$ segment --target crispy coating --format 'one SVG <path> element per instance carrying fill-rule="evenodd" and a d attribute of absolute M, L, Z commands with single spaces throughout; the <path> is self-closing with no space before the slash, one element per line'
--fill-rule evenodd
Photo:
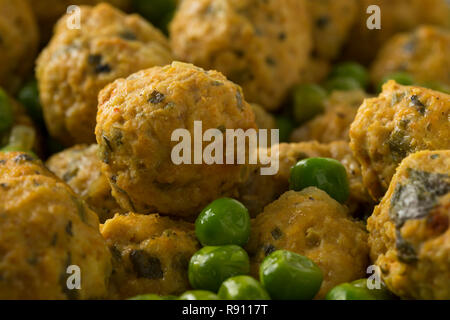
<path fill-rule="evenodd" d="M 450 299 L 450 175 L 450 150 L 444 151 L 423 151 L 412 154 L 403 160 L 398 168 L 386 194 L 368 221 L 369 239 L 372 260 L 380 267 L 382 277 L 389 289 L 401 298 L 410 299 Z"/>
<path fill-rule="evenodd" d="M 37 77 L 39 81 L 39 90 L 46 123 L 51 135 L 67 146 L 79 143 L 91 143 L 95 142 L 94 132 L 98 93 L 103 87 L 116 79 L 127 76 L 141 69 L 167 64 L 171 62 L 172 58 L 167 41 L 161 33 L 138 15 L 127 15 L 106 4 L 101 4 L 94 7 L 81 6 L 81 29 L 68 29 L 67 24 L 68 16 L 61 18 L 57 25 L 52 39 L 48 45 L 41 54 L 37 62 Z"/>
<path fill-rule="evenodd" d="M 419 87 L 411 87 L 398 85 L 395 81 L 390 81 L 383 86 L 383 92 L 376 98 L 366 99 L 360 108 L 350 130 L 351 147 L 356 159 L 361 165 L 364 184 L 374 199 L 380 199 L 386 191 L 398 165 L 407 155 L 422 150 L 450 149 L 450 96 L 442 93 Z"/>
<path fill-rule="evenodd" d="M 329 60 L 337 57 L 343 44 L 345 43 L 353 25 L 356 20 L 356 15 L 358 11 L 358 0 L 308 0 L 307 5 L 312 18 L 314 49 L 315 54 L 321 58 Z"/>
<path fill-rule="evenodd" d="M 349 132 L 350 126 L 354 119 L 360 105 L 367 96 L 362 90 L 355 90 L 353 91 L 334 91 L 325 103 L 325 112 L 302 125 L 293 132 L 290 138 L 292 142 L 310 141 L 314 140 L 323 143 L 328 143 L 340 140 L 349 141 Z"/>
<path fill-rule="evenodd" d="M 312 157 L 326 157 L 335 159 L 341 162 L 346 168 L 350 186 L 350 197 L 347 204 L 351 213 L 358 215 L 363 215 L 367 209 L 371 209 L 372 205 L 372 201 L 363 184 L 362 179 L 360 166 L 352 154 L 348 142 L 342 141 L 337 141 L 327 144 L 322 144 L 315 141 L 310 142 L 292 143 L 283 143 L 278 146 L 279 158 L 279 170 L 277 174 L 272 176 L 264 176 L 260 175 L 259 168 L 255 168 L 247 181 L 239 190 L 239 199 L 249 210 L 250 214 L 254 217 L 263 211 L 265 206 L 275 200 L 283 193 L 289 189 L 289 180 L 291 167 L 301 160 Z M 272 147 L 271 152 L 275 152 L 276 147 Z"/>
<path fill-rule="evenodd" d="M 308 57 L 311 47 L 310 21 L 307 13 L 305 0 L 185 0 L 181 4 L 170 27 L 172 47 L 177 58 L 205 68 L 217 70 L 242 87 L 248 101 L 257 103 L 270 110 L 278 109 L 291 86 L 299 80 L 300 70 L 307 65 Z"/>
<path fill-rule="evenodd" d="M 0 73 L 0 86 L 11 92 L 15 92 L 19 87 L 21 83 L 31 70 L 38 47 L 38 32 L 37 25 L 29 4 L 27 0 L 0 0 Z"/>
<path fill-rule="evenodd" d="M 424 84 L 428 82 L 435 82 L 444 84 L 450 87 L 450 30 L 441 28 L 428 26 L 423 26 L 410 33 L 404 33 L 396 35 L 392 38 L 383 46 L 378 55 L 371 68 L 371 79 L 374 85 L 378 85 L 382 81 L 384 77 L 396 72 L 406 72 L 412 75 L 416 83 Z"/>
<path fill-rule="evenodd" d="M 69 6 L 76 5 L 78 6 L 83 5 L 91 5 L 93 6 L 102 2 L 107 2 L 114 6 L 123 10 L 130 8 L 130 0 L 39 0 L 37 1 L 33 1 L 32 9 L 36 17 L 37 22 L 38 22 L 41 35 L 41 44 L 47 42 L 50 38 L 55 24 L 60 17 L 67 13 Z"/>
<path fill-rule="evenodd" d="M 194 138 L 194 121 L 201 121 L 203 132 L 211 128 L 222 130 L 240 128 L 244 130 L 255 128 L 254 114 L 249 104 L 244 101 L 241 88 L 229 81 L 221 74 L 215 71 L 206 71 L 188 64 L 175 62 L 165 67 L 156 67 L 138 72 L 125 79 L 117 80 L 100 92 L 96 133 L 103 165 L 102 170 L 108 178 L 113 190 L 113 195 L 122 207 L 128 210 L 141 213 L 157 212 L 164 214 L 187 217 L 195 217 L 203 207 L 216 198 L 226 195 L 233 196 L 238 185 L 247 179 L 249 172 L 247 165 L 241 164 L 193 164 L 174 164 L 172 155 L 173 149 L 181 140 L 172 141 L 172 135 L 176 129 L 184 128 Z M 210 143 L 204 142 L 203 147 Z"/>
<path fill-rule="evenodd" d="M 359 61 L 365 63 L 370 63 L 376 55 L 382 45 L 396 33 L 412 30 L 416 27 L 422 24 L 429 24 L 450 27 L 450 3 L 446 0 L 359 0 L 359 11 L 357 15 L 358 19 L 354 26 L 351 34 L 344 54 L 347 59 Z M 367 21 L 371 15 L 365 12 L 370 5 L 376 5 L 380 7 L 381 13 L 381 30 L 376 29 L 370 30 L 367 26 Z"/>
<path fill-rule="evenodd" d="M 39 161 L 32 161 L 26 154 L 16 153 L 0 154 L 0 210 L 1 214 L 0 229 L 0 299 L 89 299 L 106 297 L 108 281 L 112 269 L 110 253 L 99 232 L 98 217 L 73 192 L 70 188 L 46 170 Z M 72 272 L 66 273 L 69 265 L 79 266 L 81 274 L 81 290 L 69 290 L 66 283 Z"/>
<path fill-rule="evenodd" d="M 50 170 L 63 180 L 98 214 L 101 223 L 108 219 L 113 217 L 115 213 L 125 213 L 117 203 L 111 193 L 111 188 L 107 179 L 101 171 L 101 162 L 97 155 L 98 151 L 98 146 L 95 144 L 91 145 L 78 145 L 55 154 L 47 160 L 46 165 Z"/>
<path fill-rule="evenodd" d="M 172 220 L 166 217 L 162 217 L 157 214 L 145 215 L 130 213 L 126 215 L 116 215 L 113 219 L 107 220 L 105 224 L 101 226 L 101 232 L 112 252 L 114 257 L 113 264 L 114 269 L 111 280 L 110 298 L 129 298 L 136 295 L 153 293 L 162 295 L 179 294 L 189 289 L 188 272 L 188 264 L 191 257 L 200 247 L 195 235 L 194 226 L 186 222 Z"/>
<path fill-rule="evenodd" d="M 308 257 L 316 263 L 322 271 L 324 279 L 320 290 L 316 298 L 323 298 L 328 291 L 336 285 L 363 277 L 369 260 L 368 255 L 367 234 L 362 223 L 354 221 L 349 217 L 347 209 L 322 191 L 313 187 L 309 187 L 300 192 L 290 191 L 285 193 L 277 200 L 266 207 L 262 213 L 252 222 L 252 232 L 247 249 L 251 257 L 252 273 L 258 275 L 259 265 L 267 255 L 276 250 L 283 249 L 289 250 Z"/>

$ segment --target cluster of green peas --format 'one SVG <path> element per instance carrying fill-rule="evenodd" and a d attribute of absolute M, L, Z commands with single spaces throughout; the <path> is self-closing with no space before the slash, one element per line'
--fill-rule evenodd
<path fill-rule="evenodd" d="M 370 84 L 370 78 L 368 70 L 363 66 L 355 62 L 344 62 L 335 65 L 331 71 L 328 77 L 321 85 L 315 84 L 300 84 L 295 86 L 291 92 L 289 111 L 293 117 L 281 115 L 277 117 L 277 124 L 280 130 L 280 142 L 288 141 L 290 134 L 296 125 L 300 125 L 312 119 L 319 114 L 324 112 L 326 99 L 332 91 L 369 90 Z M 377 93 L 381 92 L 383 84 L 390 80 L 394 80 L 401 85 L 417 85 L 450 94 L 450 88 L 442 84 L 433 82 L 422 83 L 418 83 L 414 80 L 413 76 L 405 72 L 396 72 L 385 77 L 374 89 Z"/>
<path fill-rule="evenodd" d="M 191 257 L 188 269 L 188 279 L 193 289 L 184 293 L 180 297 L 149 294 L 137 296 L 131 300 L 269 300 L 309 300 L 314 298 L 320 289 L 323 279 L 322 271 L 313 261 L 302 255 L 286 250 L 278 250 L 273 252 L 264 259 L 259 268 L 259 281 L 248 275 L 250 271 L 250 262 L 247 252 L 242 248 L 249 241 L 251 225 L 250 216 L 245 206 L 235 199 L 222 198 L 214 201 L 202 210 L 195 223 L 195 233 L 203 247 Z M 334 159 L 322 158 L 310 158 L 298 162 L 291 170 L 290 185 L 291 190 L 299 191 L 307 187 L 314 186 L 326 191 L 330 196 L 342 203 L 347 200 L 349 193 L 348 181 L 346 171 L 342 164 Z M 329 300 L 366 300 L 389 299 L 393 296 L 384 288 L 369 290 L 366 285 L 367 278 L 350 283 L 344 283 L 332 289 L 325 298 Z"/>

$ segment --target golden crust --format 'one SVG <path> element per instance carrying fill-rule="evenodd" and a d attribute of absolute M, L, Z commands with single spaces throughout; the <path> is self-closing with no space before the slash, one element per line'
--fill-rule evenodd
<path fill-rule="evenodd" d="M 8 153 L 9 160 L 0 161 L 0 208 L 1 214 L 0 235 L 0 295 L 0 299 L 86 299 L 106 297 L 108 281 L 111 270 L 111 255 L 99 232 L 98 218 L 73 192 L 69 187 L 53 176 L 37 161 L 32 161 L 22 154 Z M 77 265 L 81 271 L 81 290 L 68 290 L 66 283 L 68 276 L 67 269 L 68 265 Z"/>
<path fill-rule="evenodd" d="M 195 237 L 194 226 L 185 222 L 172 220 L 166 217 L 162 217 L 157 214 L 145 215 L 130 213 L 126 215 L 116 215 L 113 219 L 107 220 L 101 228 L 101 232 L 114 255 L 113 264 L 114 270 L 111 280 L 110 298 L 129 298 L 136 295 L 153 293 L 162 295 L 179 294 L 189 289 L 188 274 L 188 264 L 191 257 L 200 247 Z"/>
<path fill-rule="evenodd" d="M 98 215 L 101 222 L 113 217 L 115 213 L 124 213 L 111 194 L 111 188 L 107 179 L 101 171 L 101 162 L 97 155 L 98 151 L 98 146 L 95 144 L 91 145 L 78 145 L 55 154 L 47 160 L 46 165 L 49 169 L 68 184 Z"/>
<path fill-rule="evenodd" d="M 168 64 L 173 60 L 167 40 L 162 34 L 138 15 L 127 15 L 104 3 L 95 7 L 81 6 L 81 29 L 68 29 L 67 24 L 68 15 L 61 18 L 55 28 L 55 32 L 49 44 L 40 55 L 37 64 L 37 76 L 39 83 L 39 90 L 44 113 L 44 117 L 50 134 L 68 146 L 78 143 L 91 143 L 95 142 L 94 132 L 98 93 L 103 87 L 116 79 L 127 76 L 141 69 Z"/>
<path fill-rule="evenodd" d="M 368 260 L 368 254 L 367 235 L 362 224 L 354 221 L 349 217 L 347 209 L 331 198 L 323 191 L 312 187 L 299 192 L 290 191 L 285 193 L 277 200 L 266 207 L 262 213 L 252 222 L 252 232 L 247 249 L 251 257 L 252 273 L 257 276 L 259 265 L 268 254 L 279 249 L 286 249 L 306 256 L 311 259 L 321 268 L 324 278 L 321 288 L 316 298 L 323 298 L 329 290 L 340 283 L 347 282 L 364 277 Z"/>
<path fill-rule="evenodd" d="M 382 81 L 384 77 L 396 72 L 406 72 L 412 75 L 415 83 L 425 84 L 429 82 L 435 82 L 450 86 L 450 46 L 450 31 L 446 29 L 428 26 L 423 26 L 412 32 L 399 34 L 390 39 L 382 48 L 379 53 L 371 68 L 371 78 L 374 85 L 378 85 Z"/>
<path fill-rule="evenodd" d="M 243 90 L 248 101 L 257 103 L 270 110 L 278 109 L 291 86 L 299 80 L 300 70 L 307 65 L 308 57 L 311 47 L 310 21 L 307 12 L 305 0 L 271 0 L 267 1 L 251 0 L 185 0 L 181 4 L 170 27 L 172 47 L 176 56 L 181 60 L 190 62 L 206 69 L 213 69 L 221 72 L 231 80 L 242 86 Z"/>
<path fill-rule="evenodd" d="M 10 92 L 15 92 L 19 87 L 22 81 L 32 69 L 34 60 L 38 47 L 38 31 L 34 16 L 27 0 L 0 0 L 0 73 L 0 86 L 5 88 Z"/>
<path fill-rule="evenodd" d="M 369 242 L 371 249 L 371 259 L 380 267 L 383 279 L 390 290 L 402 298 L 409 299 L 450 299 L 450 230 L 449 226 L 450 218 L 450 151 L 423 151 L 415 153 L 404 159 L 399 166 L 386 194 L 369 219 L 367 227 L 370 232 Z"/>
<path fill-rule="evenodd" d="M 206 204 L 221 196 L 235 194 L 237 186 L 248 178 L 248 165 L 186 164 L 175 165 L 171 159 L 172 149 L 180 142 L 171 140 L 172 133 L 178 128 L 185 128 L 194 137 L 194 121 L 202 121 L 202 132 L 210 128 L 245 129 L 256 128 L 253 111 L 243 98 L 241 89 L 216 71 L 208 71 L 183 63 L 175 62 L 165 67 L 157 67 L 141 71 L 125 79 L 117 80 L 100 92 L 96 132 L 98 142 L 103 162 L 102 170 L 108 178 L 113 190 L 113 195 L 123 208 L 140 213 L 158 212 L 164 214 L 194 218 Z"/>
<path fill-rule="evenodd" d="M 419 87 L 411 87 L 398 85 L 395 81 L 390 81 L 383 86 L 383 92 L 376 98 L 366 99 L 360 108 L 350 130 L 351 147 L 356 159 L 361 165 L 364 184 L 374 199 L 378 199 L 383 196 L 398 165 L 406 156 L 417 151 L 446 149 L 450 148 L 450 96 L 442 93 Z"/>

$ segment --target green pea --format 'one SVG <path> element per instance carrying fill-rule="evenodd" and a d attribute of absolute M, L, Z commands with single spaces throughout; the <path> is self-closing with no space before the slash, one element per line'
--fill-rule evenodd
<path fill-rule="evenodd" d="M 236 200 L 228 198 L 222 198 L 214 201 L 204 208 L 196 220 L 195 225 L 196 234 L 201 244 L 205 246 L 210 245 L 214 246 L 234 244 L 235 245 L 244 246 L 248 241 L 250 234 L 250 216 L 245 206 Z"/>
<path fill-rule="evenodd" d="M 209 291 L 203 290 L 192 290 L 184 293 L 180 296 L 178 300 L 219 300 L 218 296 L 214 293 Z"/>
<path fill-rule="evenodd" d="M 191 286 L 195 289 L 209 290 L 215 292 L 218 290 L 223 281 L 230 277 L 238 275 L 244 275 L 249 273 L 250 267 L 248 254 L 241 247 L 234 245 L 228 245 L 226 246 L 208 246 L 201 249 L 193 255 L 190 261 L 188 271 L 188 276 Z"/>
<path fill-rule="evenodd" d="M 37 83 L 38 82 L 34 79 L 27 82 L 18 93 L 18 99 L 21 104 L 26 108 L 27 112 L 34 121 L 42 126 L 44 124 L 42 108 L 40 103 L 39 96 L 39 92 Z"/>
<path fill-rule="evenodd" d="M 317 115 L 323 112 L 325 108 L 325 101 L 327 97 L 326 91 L 321 87 L 315 84 L 302 84 L 294 87 L 293 92 L 293 113 L 295 120 L 299 123 L 303 123 L 313 118 Z"/>
<path fill-rule="evenodd" d="M 335 65 L 330 74 L 330 78 L 352 78 L 356 80 L 359 84 L 361 88 L 367 88 L 370 80 L 368 71 L 365 67 L 357 63 L 353 62 L 346 62 Z"/>
<path fill-rule="evenodd" d="M 260 281 L 273 299 L 280 300 L 310 300 L 315 297 L 321 286 L 323 279 L 322 271 L 316 264 L 307 257 L 285 250 L 277 250 L 265 258 L 260 267 L 259 271 Z"/>
<path fill-rule="evenodd" d="M 142 294 L 144 295 L 140 295 L 127 299 L 130 300 L 175 300 L 178 298 L 175 296 L 162 296 L 155 294 Z"/>
<path fill-rule="evenodd" d="M 0 88 L 0 133 L 4 132 L 10 129 L 12 126 L 14 122 L 14 118 L 13 109 L 10 99 L 4 90 Z"/>
<path fill-rule="evenodd" d="M 361 279 L 350 283 L 344 283 L 337 286 L 332 289 L 327 293 L 326 298 L 328 300 L 389 300 L 395 298 L 384 286 L 380 289 L 369 289 L 367 286 L 367 279 Z"/>
<path fill-rule="evenodd" d="M 300 191 L 305 188 L 313 186 L 325 191 L 330 196 L 342 204 L 349 198 L 349 183 L 345 167 L 338 161 L 334 159 L 324 158 L 310 158 L 299 161 L 291 168 L 290 177 L 290 189 L 297 191 Z"/>
<path fill-rule="evenodd" d="M 219 298 L 223 300 L 270 300 L 270 296 L 267 292 L 259 282 L 253 278 L 249 276 L 235 276 L 224 281 L 220 287 L 218 294 Z"/>
<path fill-rule="evenodd" d="M 349 77 L 334 77 L 336 78 L 331 78 L 327 80 L 324 84 L 324 86 L 328 92 L 337 91 L 344 91 L 359 90 L 363 89 L 360 83 L 356 79 Z"/>
<path fill-rule="evenodd" d="M 151 23 L 160 28 L 167 32 L 167 25 L 174 13 L 177 6 L 177 0 L 133 0 L 132 3 L 135 11 L 151 22 Z"/>
<path fill-rule="evenodd" d="M 408 86 L 414 84 L 414 80 L 412 76 L 410 74 L 403 72 L 396 72 L 384 77 L 381 82 L 378 86 L 378 92 L 382 92 L 382 86 L 387 82 L 390 80 L 394 80 L 395 81 L 399 84 Z"/>
<path fill-rule="evenodd" d="M 290 117 L 284 116 L 277 116 L 276 119 L 276 123 L 277 127 L 279 130 L 279 141 L 282 142 L 288 142 L 291 134 L 295 127 L 293 122 Z"/>

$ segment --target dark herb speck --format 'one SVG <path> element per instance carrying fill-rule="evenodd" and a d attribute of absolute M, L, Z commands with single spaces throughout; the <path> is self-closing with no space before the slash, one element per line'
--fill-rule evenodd
<path fill-rule="evenodd" d="M 132 250 L 130 254 L 130 260 L 133 266 L 134 270 L 137 274 L 138 277 L 150 279 L 162 279 L 164 275 L 163 272 L 160 260 L 156 257 L 150 255 L 143 250 Z"/>
<path fill-rule="evenodd" d="M 155 90 L 151 93 L 151 95 L 148 101 L 153 104 L 157 104 L 163 102 L 165 98 L 165 95 Z"/>

